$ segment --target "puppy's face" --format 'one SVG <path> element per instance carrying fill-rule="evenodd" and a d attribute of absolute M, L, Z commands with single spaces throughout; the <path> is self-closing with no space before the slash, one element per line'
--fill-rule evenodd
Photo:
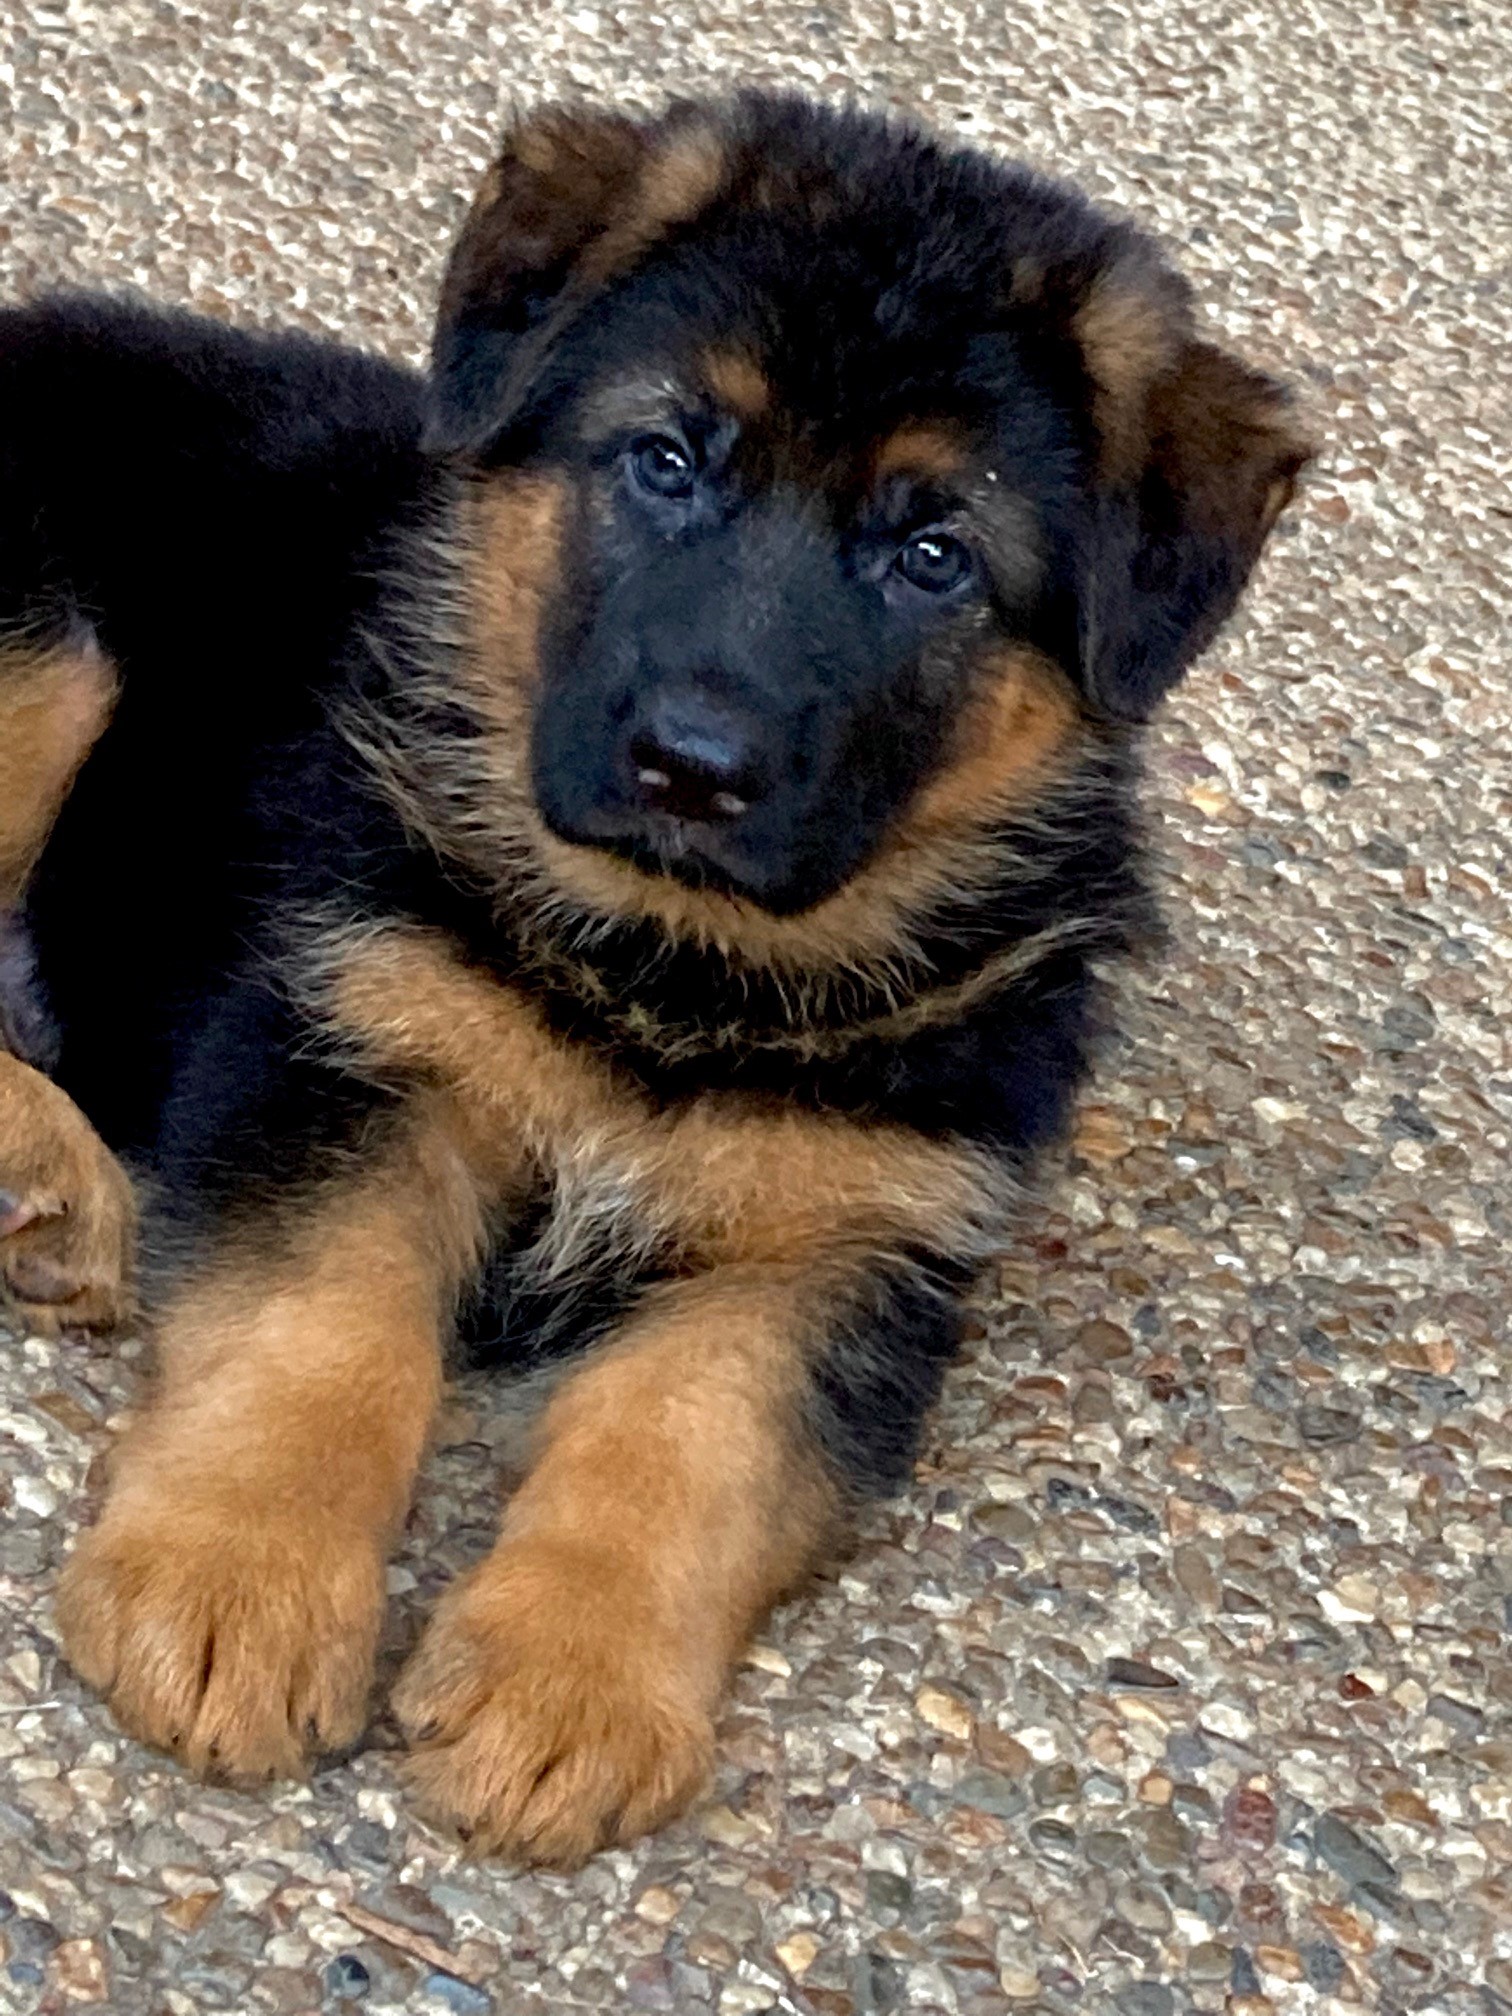
<path fill-rule="evenodd" d="M 1067 753 L 1084 715 L 1134 718 L 1151 704 L 1225 615 L 1304 454 L 1280 418 L 1278 391 L 1189 337 L 1184 291 L 1142 239 L 1097 217 L 1073 195 L 862 116 L 753 98 L 716 113 L 684 109 L 653 126 L 558 117 L 522 130 L 486 185 L 452 263 L 438 338 L 432 438 L 502 499 L 520 486 L 553 501 L 531 532 L 505 509 L 478 554 L 484 600 L 513 575 L 545 579 L 527 648 L 495 670 L 523 690 L 533 808 L 559 850 L 590 850 L 644 876 L 785 918 L 827 903 L 878 860 L 985 833 Z M 500 548 L 498 526 L 549 545 L 534 561 Z"/>
<path fill-rule="evenodd" d="M 1005 357 L 1001 396 L 972 405 L 961 396 L 962 356 L 878 330 L 870 289 L 851 302 L 831 301 L 832 345 L 849 356 L 843 384 L 828 359 L 805 356 L 803 302 L 743 289 L 737 314 L 717 314 L 731 260 L 698 242 L 629 286 L 592 331 L 593 368 L 580 393 L 553 410 L 530 451 L 563 475 L 569 497 L 558 592 L 543 634 L 531 733 L 532 779 L 541 816 L 559 839 L 611 850 L 646 872 L 740 895 L 779 915 L 809 908 L 850 880 L 954 751 L 950 730 L 1000 672 L 1004 646 L 1028 639 L 1042 595 L 1051 522 L 1076 451 L 1074 432 L 1040 385 Z"/>

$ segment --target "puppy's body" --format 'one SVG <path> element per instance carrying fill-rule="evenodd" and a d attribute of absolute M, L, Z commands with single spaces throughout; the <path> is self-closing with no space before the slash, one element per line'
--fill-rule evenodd
<path fill-rule="evenodd" d="M 759 1611 L 801 1571 L 850 1497 L 900 1483 L 958 1333 L 959 1305 L 1036 1147 L 1059 1128 L 1086 1057 L 1092 960 L 1125 945 L 1143 910 L 1129 814 L 1134 724 L 1225 615 L 1302 458 L 1271 387 L 1191 337 L 1183 292 L 1142 241 L 1064 192 L 857 116 L 757 98 L 652 124 L 555 116 L 522 129 L 487 182 L 452 261 L 430 385 L 343 352 L 81 303 L 0 320 L 7 704 L 24 757 L 0 839 L 57 1035 L 56 1083 L 153 1176 L 145 1277 L 162 1385 L 61 1597 L 72 1656 L 130 1724 L 203 1766 L 283 1769 L 360 1721 L 387 1541 L 404 1511 L 452 1326 L 508 1364 L 578 1353 L 491 1560 L 446 1601 L 400 1693 L 427 1799 L 483 1841 L 566 1860 L 673 1810 L 699 1782 L 721 1675 Z M 0 1143 L 12 1292 L 65 1314 L 129 1213 L 69 1251 L 81 1213 L 27 1204 Z M 29 1112 L 41 1080 L 0 1058 Z"/>

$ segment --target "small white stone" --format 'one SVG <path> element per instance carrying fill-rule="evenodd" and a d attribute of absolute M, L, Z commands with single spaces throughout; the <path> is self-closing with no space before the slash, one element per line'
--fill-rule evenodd
<path fill-rule="evenodd" d="M 881 1870 L 900 1877 L 908 1877 L 908 1861 L 902 1842 L 884 1837 L 874 1837 L 863 1843 L 861 1859 L 863 1868 Z"/>
<path fill-rule="evenodd" d="M 784 1678 L 790 1677 L 792 1672 L 791 1664 L 784 1654 L 775 1647 L 759 1643 L 751 1645 L 746 1654 L 744 1663 L 757 1669 Z"/>
<path fill-rule="evenodd" d="M 251 1869 L 231 1871 L 225 1878 L 223 1886 L 227 1897 L 241 1910 L 251 1913 L 259 1912 L 279 1887 L 279 1879 Z"/>
<path fill-rule="evenodd" d="M 23 1475 L 15 1479 L 13 1493 L 16 1504 L 40 1519 L 51 1519 L 58 1509 L 59 1501 L 57 1493 L 40 1478 Z"/>
<path fill-rule="evenodd" d="M 11 1655 L 6 1662 L 7 1669 L 15 1676 L 28 1695 L 37 1693 L 41 1679 L 41 1663 L 39 1655 L 34 1649 L 26 1648 Z"/>
<path fill-rule="evenodd" d="M 1205 1707 L 1200 1718 L 1202 1725 L 1214 1733 L 1236 1742 L 1246 1742 L 1255 1732 L 1255 1720 L 1250 1712 L 1238 1704 L 1219 1701 Z"/>
<path fill-rule="evenodd" d="M 721 1994 L 719 2008 L 730 2016 L 755 2016 L 755 2013 L 771 2009 L 778 2003 L 778 1992 L 761 1983 L 735 1981 L 726 1985 Z"/>
<path fill-rule="evenodd" d="M 1377 1585 L 1363 1575 L 1351 1574 L 1343 1577 L 1330 1589 L 1321 1589 L 1318 1593 L 1318 1604 L 1331 1622 L 1367 1621 L 1376 1618 L 1380 1605 L 1380 1591 Z"/>
<path fill-rule="evenodd" d="M 958 1740 L 968 1740 L 974 1726 L 974 1718 L 968 1706 L 956 1696 L 934 1686 L 926 1685 L 915 1696 L 915 1706 L 921 1719 L 940 1732 Z"/>

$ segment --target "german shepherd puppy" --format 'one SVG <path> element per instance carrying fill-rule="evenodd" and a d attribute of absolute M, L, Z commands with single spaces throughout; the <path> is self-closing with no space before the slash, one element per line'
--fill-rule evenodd
<path fill-rule="evenodd" d="M 1063 1125 L 1089 1049 L 1094 962 L 1127 946 L 1145 910 L 1130 798 L 1140 723 L 1228 615 L 1307 454 L 1279 389 L 1194 333 L 1187 289 L 1148 239 L 1053 182 L 868 113 L 754 93 L 645 120 L 558 108 L 519 123 L 478 193 L 446 275 L 429 378 L 311 341 L 69 297 L 0 318 L 0 880 L 13 1047 L 0 1061 L 0 1270 L 26 1321 L 107 1326 L 126 1312 L 136 1270 L 131 1166 L 142 1179 L 141 1299 L 157 1345 L 157 1383 L 57 1598 L 67 1654 L 130 1730 L 206 1772 L 288 1773 L 363 1727 L 389 1547 L 405 1517 L 453 1336 L 510 1369 L 558 1368 L 493 1554 L 445 1597 L 395 1697 L 423 1807 L 485 1848 L 566 1864 L 664 1821 L 704 1782 L 724 1675 L 767 1605 L 797 1582 L 857 1498 L 900 1487 L 959 1333 L 963 1295 L 996 1247 L 1033 1152 Z"/>

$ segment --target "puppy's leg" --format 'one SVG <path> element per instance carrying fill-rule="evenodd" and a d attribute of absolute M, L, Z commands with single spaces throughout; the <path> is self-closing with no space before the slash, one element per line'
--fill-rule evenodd
<path fill-rule="evenodd" d="M 28 1329 L 50 1332 L 66 1326 L 109 1328 L 127 1311 L 135 1217 L 128 1179 L 72 1100 L 35 1070 L 0 1048 L 0 1301 Z M 117 692 L 116 673 L 87 633 L 47 646 L 16 638 L 0 643 L 0 942 L 13 927 L 6 914 L 17 906 L 75 776 L 109 720 Z M 6 984 L 28 985 L 30 976 L 7 962 Z"/>
<path fill-rule="evenodd" d="M 72 1327 L 106 1329 L 120 1323 L 130 1311 L 136 1216 L 130 1180 L 76 1105 L 56 1084 L 16 1058 L 0 1051 L 0 1304 L 20 1327 L 41 1335 Z"/>
<path fill-rule="evenodd" d="M 104 1513 L 65 1569 L 57 1609 L 68 1655 L 131 1732 L 180 1755 L 192 1768 L 245 1776 L 296 1770 L 310 1749 L 343 1745 L 361 1731 L 381 1615 L 385 1554 L 403 1518 L 439 1390 L 439 1330 L 479 1238 L 474 1192 L 446 1134 L 412 1128 L 383 1161 L 315 1193 L 295 1226 L 275 1218 L 220 1237 L 209 1261 L 167 1307 L 157 1332 L 161 1371 L 158 1393 L 120 1448 Z"/>
<path fill-rule="evenodd" d="M 51 647 L 30 647 L 19 641 L 0 644 L 0 908 L 9 908 L 19 897 L 79 769 L 108 722 L 118 693 L 115 671 L 88 633 Z"/>
<path fill-rule="evenodd" d="M 851 1323 L 862 1270 L 734 1264 L 653 1292 L 629 1326 L 564 1387 L 546 1413 L 538 1462 L 508 1507 L 497 1549 L 446 1597 L 400 1686 L 395 1704 L 414 1741 L 413 1775 L 425 1808 L 484 1847 L 564 1865 L 658 1825 L 695 1797 L 710 1770 L 713 1718 L 729 1668 L 762 1612 L 810 1566 L 841 1505 L 845 1481 L 825 1457 L 818 1385 L 831 1343 Z"/>

